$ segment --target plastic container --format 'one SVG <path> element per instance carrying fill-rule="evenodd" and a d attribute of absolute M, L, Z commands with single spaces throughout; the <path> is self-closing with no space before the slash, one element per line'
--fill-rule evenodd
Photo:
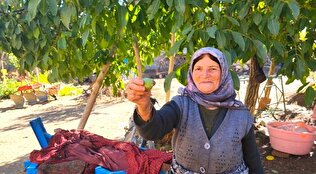
<path fill-rule="evenodd" d="M 271 122 L 267 124 L 268 131 L 269 133 L 270 143 L 273 149 L 283 152 L 295 155 L 304 155 L 309 154 L 313 146 L 314 142 L 315 139 L 316 141 L 316 127 L 311 126 L 307 125 L 302 122 L 292 123 L 294 122 L 279 122 L 275 121 L 277 122 Z M 295 124 L 295 127 L 292 127 L 293 124 Z M 285 128 L 288 127 L 288 130 Z"/>

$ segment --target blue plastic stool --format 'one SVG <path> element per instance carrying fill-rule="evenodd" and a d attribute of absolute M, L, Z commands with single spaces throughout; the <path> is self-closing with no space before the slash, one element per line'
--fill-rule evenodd
<path fill-rule="evenodd" d="M 52 136 L 53 135 L 48 134 L 46 130 L 40 117 L 39 117 L 35 119 L 31 121 L 30 120 L 30 124 L 39 143 L 42 149 L 43 148 L 44 148 L 48 146 L 49 140 Z"/>
<path fill-rule="evenodd" d="M 53 135 L 48 134 L 46 130 L 40 117 L 37 118 L 29 122 L 37 139 L 41 147 L 44 148 L 48 146 L 49 140 L 52 136 Z M 26 174 L 37 174 L 37 168 L 38 164 L 30 162 L 29 160 L 28 160 L 24 162 L 24 167 L 26 171 Z M 100 166 L 99 166 L 95 168 L 95 174 L 126 174 L 126 172 L 122 170 L 120 171 L 111 171 L 104 168 Z M 166 173 L 161 171 L 159 174 L 164 174 Z"/>

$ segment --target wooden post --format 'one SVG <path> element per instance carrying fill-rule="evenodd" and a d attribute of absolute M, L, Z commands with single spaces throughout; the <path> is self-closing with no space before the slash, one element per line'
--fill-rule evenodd
<path fill-rule="evenodd" d="M 271 64 L 269 70 L 269 74 L 267 78 L 268 78 L 265 86 L 264 97 L 263 97 L 259 99 L 259 103 L 258 110 L 265 110 L 267 108 L 268 104 L 270 104 L 271 101 L 270 94 L 271 91 L 273 80 L 272 74 L 273 76 L 275 69 L 275 63 L 272 59 Z"/>
<path fill-rule="evenodd" d="M 169 59 L 169 64 L 168 73 L 169 75 L 172 71 L 173 73 L 175 60 L 175 55 L 172 55 Z M 169 88 L 166 92 L 165 102 L 168 102 L 170 99 L 170 90 Z M 171 48 L 175 43 L 175 33 L 172 33 L 171 36 L 171 41 L 170 39 L 171 44 Z"/>
<path fill-rule="evenodd" d="M 272 75 L 274 74 L 275 68 L 275 63 L 272 59 L 271 64 L 269 69 L 269 73 L 268 78 L 266 84 L 265 94 L 264 96 L 265 98 L 269 98 L 271 90 L 273 79 Z"/>

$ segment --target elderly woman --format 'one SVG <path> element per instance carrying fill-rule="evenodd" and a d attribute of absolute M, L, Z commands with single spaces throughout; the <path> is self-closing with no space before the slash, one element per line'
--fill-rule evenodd
<path fill-rule="evenodd" d="M 193 54 L 188 74 L 188 84 L 184 89 L 180 90 L 181 94 L 174 97 L 159 110 L 155 109 L 150 101 L 150 91 L 145 90 L 143 81 L 135 78 L 130 80 L 127 87 L 127 98 L 136 104 L 136 108 L 133 117 L 138 130 L 143 137 L 148 140 L 156 140 L 161 138 L 167 133 L 175 129 L 172 141 L 173 151 L 173 158 L 171 166 L 172 173 L 225 173 L 229 174 L 264 173 L 262 167 L 259 153 L 256 145 L 253 127 L 253 118 L 247 108 L 239 101 L 235 99 L 236 95 L 233 86 L 233 82 L 229 72 L 227 62 L 222 52 L 217 49 L 209 47 L 205 47 L 198 50 Z"/>

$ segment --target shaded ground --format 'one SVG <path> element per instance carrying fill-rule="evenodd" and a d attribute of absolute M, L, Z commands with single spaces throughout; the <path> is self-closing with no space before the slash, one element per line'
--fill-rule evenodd
<path fill-rule="evenodd" d="M 26 105 L 23 109 L 14 109 L 13 104 L 10 100 L 0 101 L 0 169 L 0 174 L 16 174 L 25 173 L 23 167 L 23 162 L 27 159 L 30 152 L 34 149 L 41 149 L 28 123 L 31 120 L 39 116 L 42 118 L 47 131 L 51 134 L 56 128 L 71 129 L 75 129 L 78 125 L 85 106 L 85 99 L 76 97 L 60 97 L 57 101 L 53 100 L 44 104 L 38 104 L 31 106 Z M 85 129 L 89 131 L 111 139 L 123 139 L 125 132 L 124 127 L 128 126 L 128 120 L 135 105 L 122 98 L 110 98 L 103 96 L 102 98 L 98 98 L 97 103 L 94 108 L 86 125 Z M 271 154 L 272 149 L 269 143 L 269 137 L 264 133 L 257 133 L 258 145 L 266 173 L 293 174 L 299 173 L 316 174 L 316 151 L 315 144 L 310 155 L 302 156 L 291 156 L 288 158 L 282 158 L 276 157 L 271 161 L 266 160 L 266 156 Z M 287 106 L 288 113 L 286 116 L 286 120 L 299 120 L 308 121 L 311 111 L 294 103 Z M 165 95 L 163 89 L 163 80 L 159 79 L 152 92 L 154 97 L 158 99 L 160 106 L 165 102 Z M 267 122 L 272 121 L 271 112 L 261 113 L 257 122 Z M 292 86 L 286 86 L 286 96 L 288 101 L 297 88 L 297 84 L 292 84 Z M 238 92 L 238 98 L 242 101 L 245 94 L 246 85 L 246 81 L 241 81 L 241 91 Z M 171 96 L 175 95 L 179 86 L 176 80 L 172 82 Z M 273 96 L 275 91 L 272 88 L 271 96 Z M 278 112 L 274 112 L 274 115 L 277 116 Z"/>

